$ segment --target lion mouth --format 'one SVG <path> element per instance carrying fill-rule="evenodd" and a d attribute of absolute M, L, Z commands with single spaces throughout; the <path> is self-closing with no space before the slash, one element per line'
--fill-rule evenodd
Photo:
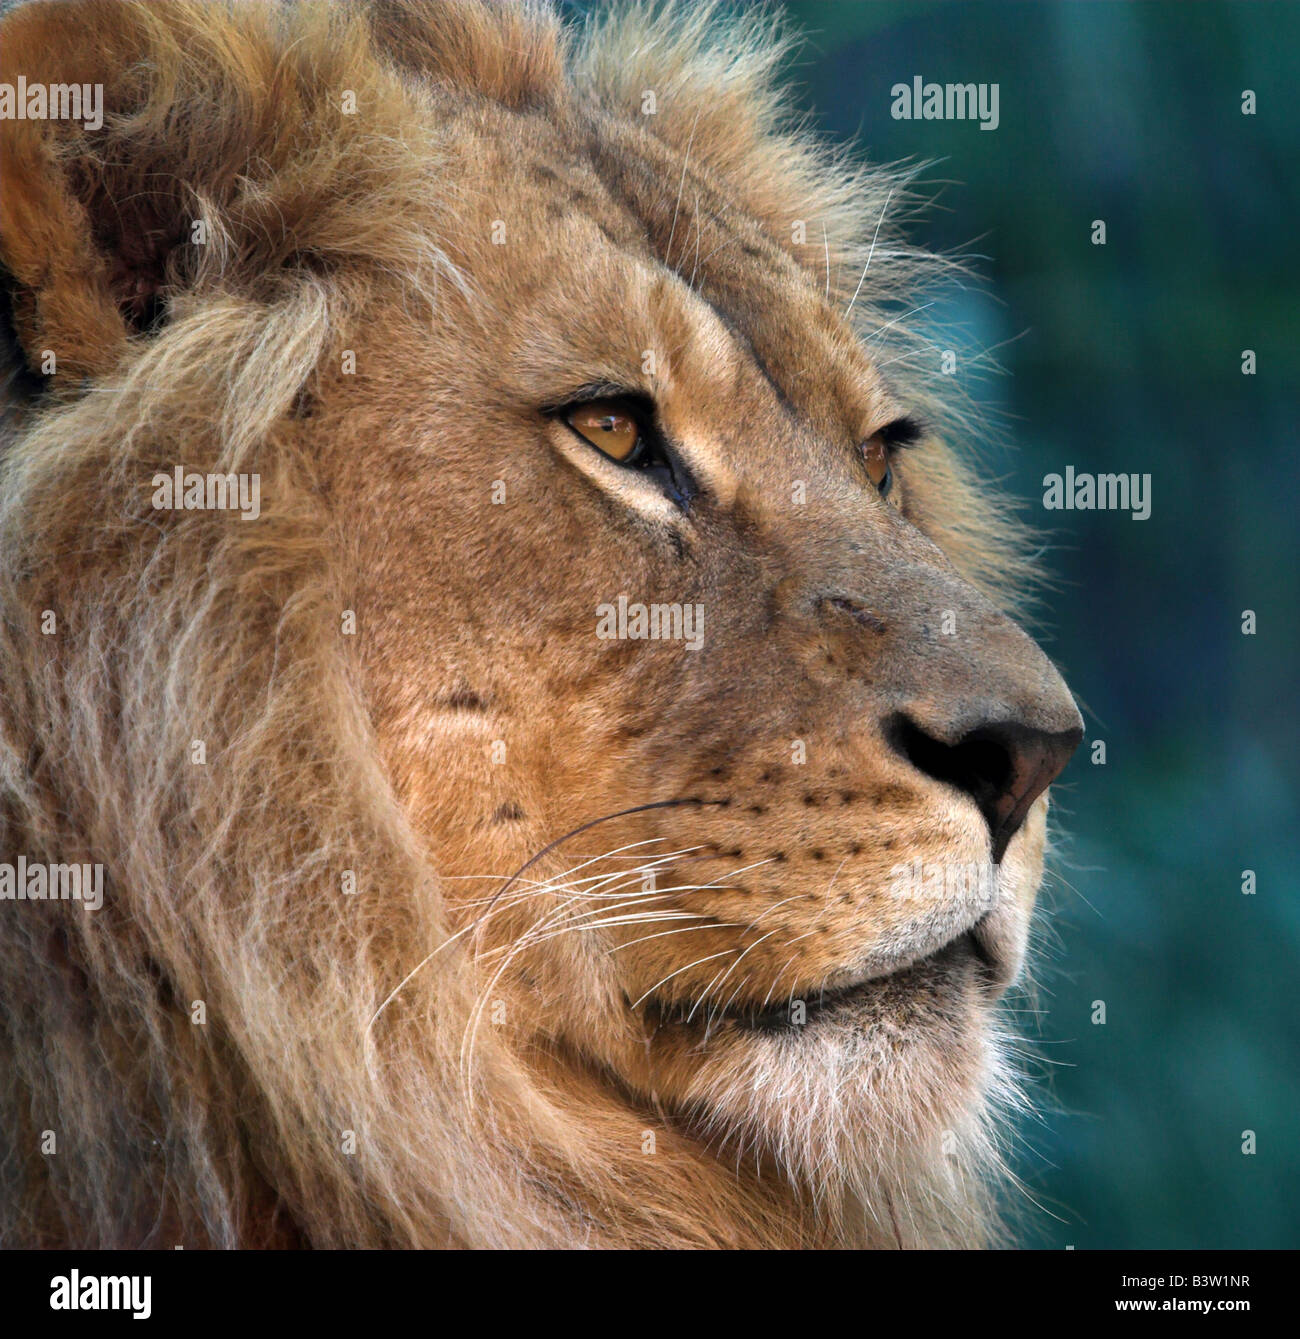
<path fill-rule="evenodd" d="M 805 1032 L 811 1025 L 833 1021 L 847 1022 L 865 1009 L 887 1006 L 892 999 L 901 1002 L 925 988 L 934 989 L 941 981 L 972 975 L 984 986 L 995 989 L 1004 972 L 980 931 L 982 920 L 927 955 L 887 973 L 878 974 L 850 984 L 803 993 L 795 992 L 775 1002 L 748 1003 L 741 1001 L 676 1001 L 651 998 L 644 1005 L 647 1018 L 658 1027 L 689 1028 L 708 1034 L 724 1026 L 755 1033 Z"/>

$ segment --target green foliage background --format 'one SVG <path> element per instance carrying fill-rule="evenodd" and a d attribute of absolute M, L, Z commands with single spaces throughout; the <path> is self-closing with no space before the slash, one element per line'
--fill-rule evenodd
<path fill-rule="evenodd" d="M 947 315 L 1008 372 L 968 386 L 1016 444 L 990 461 L 1051 537 L 1050 565 L 1061 580 L 1041 632 L 1084 706 L 1090 738 L 1107 742 L 1104 767 L 1079 754 L 1054 792 L 1066 837 L 1048 902 L 1053 912 L 1036 1013 L 1022 1013 L 1057 1111 L 1026 1127 L 1017 1167 L 1045 1211 L 1026 1214 L 1025 1243 L 1059 1248 L 1300 1246 L 1300 1010 L 1296 1009 L 1300 918 L 1296 871 L 1297 389 L 1300 5 L 1276 3 L 870 3 L 790 0 L 782 6 L 809 39 L 791 67 L 815 124 L 834 137 L 854 136 L 874 159 L 942 159 L 926 177 L 952 183 L 913 235 L 927 246 L 978 253 L 986 291 L 953 295 Z M 986 133 L 973 122 L 891 120 L 890 87 L 918 75 L 936 82 L 998 82 L 1001 127 Z M 1152 474 L 1152 516 L 1041 510 L 1044 474 L 1075 469 Z M 1258 613 L 1258 635 L 1241 635 L 1242 610 Z M 1090 243 L 1092 220 L 1107 221 L 1107 245 Z M 1256 350 L 1258 374 L 1242 375 L 1242 350 Z M 1242 90 L 1256 90 L 1258 113 L 1242 115 Z M 1244 869 L 1256 871 L 1258 892 L 1242 895 Z M 1091 1022 L 1096 1000 L 1106 1002 L 1106 1025 Z M 1242 1154 L 1245 1130 L 1255 1131 L 1257 1153 Z"/>

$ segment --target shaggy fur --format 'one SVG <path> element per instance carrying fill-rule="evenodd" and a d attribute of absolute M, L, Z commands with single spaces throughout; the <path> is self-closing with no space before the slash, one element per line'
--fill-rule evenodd
<path fill-rule="evenodd" d="M 1005 977 L 991 994 L 963 958 L 927 949 L 966 928 L 947 906 L 902 911 L 879 892 L 899 859 L 987 860 L 987 837 L 965 803 L 902 768 L 873 727 L 850 739 L 843 721 L 878 717 L 880 684 L 945 708 L 980 674 L 1032 677 L 1034 695 L 1059 691 L 1027 640 L 1000 612 L 1028 589 L 1021 535 L 942 441 L 961 434 L 960 413 L 926 389 L 910 310 L 940 266 L 900 242 L 907 176 L 852 163 L 788 122 L 774 77 L 786 46 L 767 18 L 634 6 L 574 33 L 543 8 L 452 0 L 359 6 L 39 0 L 4 19 L 3 79 L 103 82 L 105 126 L 9 121 L 0 125 L 0 243 L 15 337 L 0 480 L 0 860 L 101 862 L 105 906 L 0 902 L 0 1241 L 9 1246 L 773 1246 L 982 1244 L 994 1233 L 990 1188 L 1003 1176 L 991 1121 L 1014 1098 L 990 1009 L 1016 968 L 1041 864 L 1044 800 L 1002 862 Z M 735 440 L 737 455 L 705 466 L 710 556 L 688 560 L 680 521 L 537 412 L 592 381 L 629 382 L 647 346 L 667 354 L 659 391 L 682 441 Z M 680 580 L 671 599 L 707 594 L 709 651 L 654 661 L 592 639 L 598 600 Z M 848 983 L 866 943 L 901 964 L 857 1013 L 799 1031 L 754 1029 L 726 1011 Z M 261 475 L 263 516 L 152 509 L 149 479 L 175 467 Z M 850 453 L 901 405 L 926 422 L 925 440 L 898 462 L 899 511 L 869 496 Z M 888 641 L 942 609 L 959 610 L 975 667 Z M 852 593 L 851 550 L 891 579 L 872 612 L 844 595 L 808 605 L 790 570 Z M 814 484 L 808 519 L 763 509 L 798 476 Z M 787 881 L 737 890 L 738 870 L 779 860 Z M 779 763 L 796 737 L 810 741 L 807 779 Z M 485 501 L 500 479 L 515 510 Z"/>

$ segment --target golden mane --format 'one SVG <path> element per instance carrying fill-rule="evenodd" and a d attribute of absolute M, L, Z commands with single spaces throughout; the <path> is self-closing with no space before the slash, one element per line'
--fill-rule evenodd
<path fill-rule="evenodd" d="M 794 219 L 807 222 L 795 254 L 843 307 L 855 297 L 854 320 L 895 358 L 911 349 L 910 322 L 886 329 L 937 265 L 899 240 L 908 174 L 855 164 L 791 123 L 776 75 L 787 47 L 768 16 L 728 18 L 711 6 L 630 6 L 575 32 L 544 7 L 472 2 L 282 6 L 101 0 L 68 13 L 51 0 L 20 8 L 4 20 L 4 77 L 53 69 L 47 26 L 74 22 L 95 33 L 114 69 L 101 132 L 6 122 L 0 148 L 0 244 L 21 344 L 61 350 L 57 371 L 33 398 L 12 378 L 0 472 L 0 858 L 103 864 L 104 908 L 0 906 L 0 1243 L 159 1246 L 775 1246 L 856 1243 L 958 1244 L 986 1239 L 991 1224 L 981 1177 L 997 1174 L 997 1153 L 983 1130 L 969 1134 L 986 1167 L 897 1167 L 879 1205 L 854 1204 L 853 1186 L 806 1197 L 780 1176 L 748 1185 L 699 1182 L 690 1150 L 662 1133 L 653 1167 L 628 1155 L 635 1119 L 596 1118 L 580 1084 L 519 1063 L 488 1027 L 476 1030 L 472 1066 L 463 1052 L 480 988 L 470 956 L 445 925 L 436 870 L 379 763 L 339 620 L 352 595 L 342 586 L 328 501 L 303 441 L 287 428 L 373 285 L 398 278 L 414 305 L 470 284 L 456 264 L 456 185 L 444 176 L 428 109 L 446 87 L 559 121 L 590 101 L 633 116 L 646 88 L 657 92 L 655 132 L 700 170 L 742 184 L 746 207 L 788 245 Z M 922 447 L 953 504 L 929 522 L 960 570 L 1007 602 L 1025 589 L 1021 536 L 946 451 Z M 172 464 L 166 441 L 180 441 L 198 469 L 259 471 L 276 502 L 253 527 L 197 511 L 157 520 L 138 481 Z M 163 283 L 180 296 L 166 328 L 144 339 L 104 257 L 123 245 L 150 246 L 173 216 L 202 217 L 210 232 L 199 261 L 172 260 Z M 89 246 L 90 182 L 134 211 Z M 50 266 L 79 277 L 75 304 L 40 304 L 32 295 Z M 433 953 L 424 971 L 402 981 L 419 945 Z M 354 91 L 364 117 L 340 110 L 340 90 Z M 143 170 L 151 192 L 124 189 Z"/>

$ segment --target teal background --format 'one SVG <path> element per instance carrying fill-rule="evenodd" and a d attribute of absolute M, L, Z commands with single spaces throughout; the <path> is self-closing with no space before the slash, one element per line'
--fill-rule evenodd
<path fill-rule="evenodd" d="M 967 384 L 1014 444 L 989 461 L 1048 534 L 1057 586 L 1039 630 L 1084 705 L 1089 739 L 1106 741 L 1105 766 L 1081 751 L 1054 792 L 1064 835 L 1037 1000 L 1012 1000 L 1040 1058 L 1034 1067 L 1055 1110 L 1025 1127 L 1016 1167 L 1043 1211 L 1027 1204 L 1021 1237 L 1026 1244 L 1055 1247 L 1300 1247 L 1300 1010 L 1296 1009 L 1300 921 L 1296 868 L 1297 415 L 1300 197 L 1300 6 L 1263 3 L 790 3 L 782 6 L 808 39 L 790 69 L 818 129 L 855 138 L 874 160 L 942 159 L 922 176 L 942 198 L 912 232 L 918 243 L 977 254 L 982 291 L 952 294 L 945 313 L 977 347 L 992 348 L 1006 373 Z M 1042 510 L 1043 475 L 1075 469 L 1152 474 L 1152 516 Z M 930 81 L 999 83 L 1001 125 L 891 119 L 890 86 L 918 74 Z M 1242 610 L 1257 611 L 1257 635 L 1241 634 Z M 1241 374 L 1242 350 L 1256 350 L 1257 374 Z M 1092 220 L 1107 221 L 1106 245 L 1090 242 Z M 1242 90 L 1257 92 L 1257 114 L 1242 115 Z M 1245 869 L 1258 877 L 1254 896 L 1241 893 Z M 1256 1154 L 1242 1154 L 1245 1130 L 1255 1131 Z M 1106 1024 L 1091 1022 L 1096 1000 L 1106 1002 Z"/>

